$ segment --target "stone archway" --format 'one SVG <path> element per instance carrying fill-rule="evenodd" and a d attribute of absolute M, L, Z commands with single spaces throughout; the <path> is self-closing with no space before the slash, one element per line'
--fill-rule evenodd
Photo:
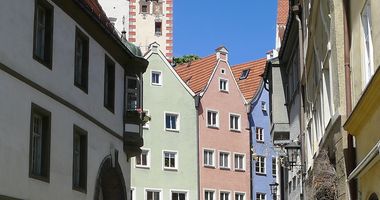
<path fill-rule="evenodd" d="M 127 199 L 125 183 L 123 176 L 122 171 L 119 164 L 116 159 L 114 168 L 112 165 L 112 160 L 110 154 L 109 156 L 105 157 L 102 162 L 99 169 L 98 174 L 96 181 L 96 186 L 95 191 L 94 200 L 125 200 Z"/>

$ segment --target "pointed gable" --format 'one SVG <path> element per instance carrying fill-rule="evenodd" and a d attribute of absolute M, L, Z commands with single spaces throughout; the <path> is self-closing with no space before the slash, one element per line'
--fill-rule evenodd
<path fill-rule="evenodd" d="M 262 58 L 258 60 L 245 63 L 236 65 L 232 67 L 231 66 L 232 71 L 241 91 L 243 94 L 246 100 L 249 101 L 255 96 L 259 88 L 260 84 L 262 80 L 262 76 L 264 72 L 266 64 L 266 58 Z M 244 76 L 243 72 L 246 73 L 245 70 L 248 70 L 248 75 Z"/>
<path fill-rule="evenodd" d="M 215 54 L 206 57 L 189 63 L 186 63 L 176 66 L 175 69 L 178 74 L 182 79 L 191 89 L 195 94 L 202 92 L 205 88 L 206 87 L 212 73 L 218 61 Z"/>

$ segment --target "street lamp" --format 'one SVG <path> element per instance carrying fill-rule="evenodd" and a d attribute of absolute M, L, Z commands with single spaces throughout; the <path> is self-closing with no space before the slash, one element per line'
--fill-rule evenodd
<path fill-rule="evenodd" d="M 285 148 L 287 155 L 288 166 L 291 168 L 295 166 L 299 166 L 301 165 L 297 165 L 297 161 L 298 157 L 300 154 L 300 144 L 299 146 L 298 142 L 293 142 L 285 146 Z"/>
<path fill-rule="evenodd" d="M 273 196 L 273 200 L 276 200 L 277 198 L 277 188 L 279 184 L 275 182 L 270 184 L 269 184 L 272 196 Z"/>

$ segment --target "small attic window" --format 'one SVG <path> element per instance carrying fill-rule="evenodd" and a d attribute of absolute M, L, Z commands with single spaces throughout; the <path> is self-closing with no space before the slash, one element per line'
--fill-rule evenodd
<path fill-rule="evenodd" d="M 239 79 L 242 80 L 247 78 L 249 74 L 250 70 L 251 69 L 247 69 L 243 70 Z"/>
<path fill-rule="evenodd" d="M 225 74 L 225 69 L 222 68 L 221 70 L 221 74 Z"/>

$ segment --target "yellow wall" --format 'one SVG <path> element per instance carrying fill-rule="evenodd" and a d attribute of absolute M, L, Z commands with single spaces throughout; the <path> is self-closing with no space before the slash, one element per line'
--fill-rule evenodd
<path fill-rule="evenodd" d="M 375 191 L 379 198 L 380 196 L 380 161 L 378 161 L 368 172 L 361 177 L 359 179 L 359 193 L 361 198 L 360 199 L 364 200 L 368 200 L 371 194 Z"/>
<path fill-rule="evenodd" d="M 366 2 L 366 0 L 350 0 L 351 8 L 350 12 L 351 24 L 351 32 L 352 36 L 351 41 L 351 56 L 352 78 L 352 93 L 353 107 L 357 103 L 365 86 L 363 79 L 363 58 L 364 54 L 363 41 L 362 37 L 363 33 L 361 21 L 361 13 Z M 380 0 L 367 0 L 371 1 L 372 23 L 373 50 L 374 52 L 374 72 L 376 69 L 380 64 Z"/>

